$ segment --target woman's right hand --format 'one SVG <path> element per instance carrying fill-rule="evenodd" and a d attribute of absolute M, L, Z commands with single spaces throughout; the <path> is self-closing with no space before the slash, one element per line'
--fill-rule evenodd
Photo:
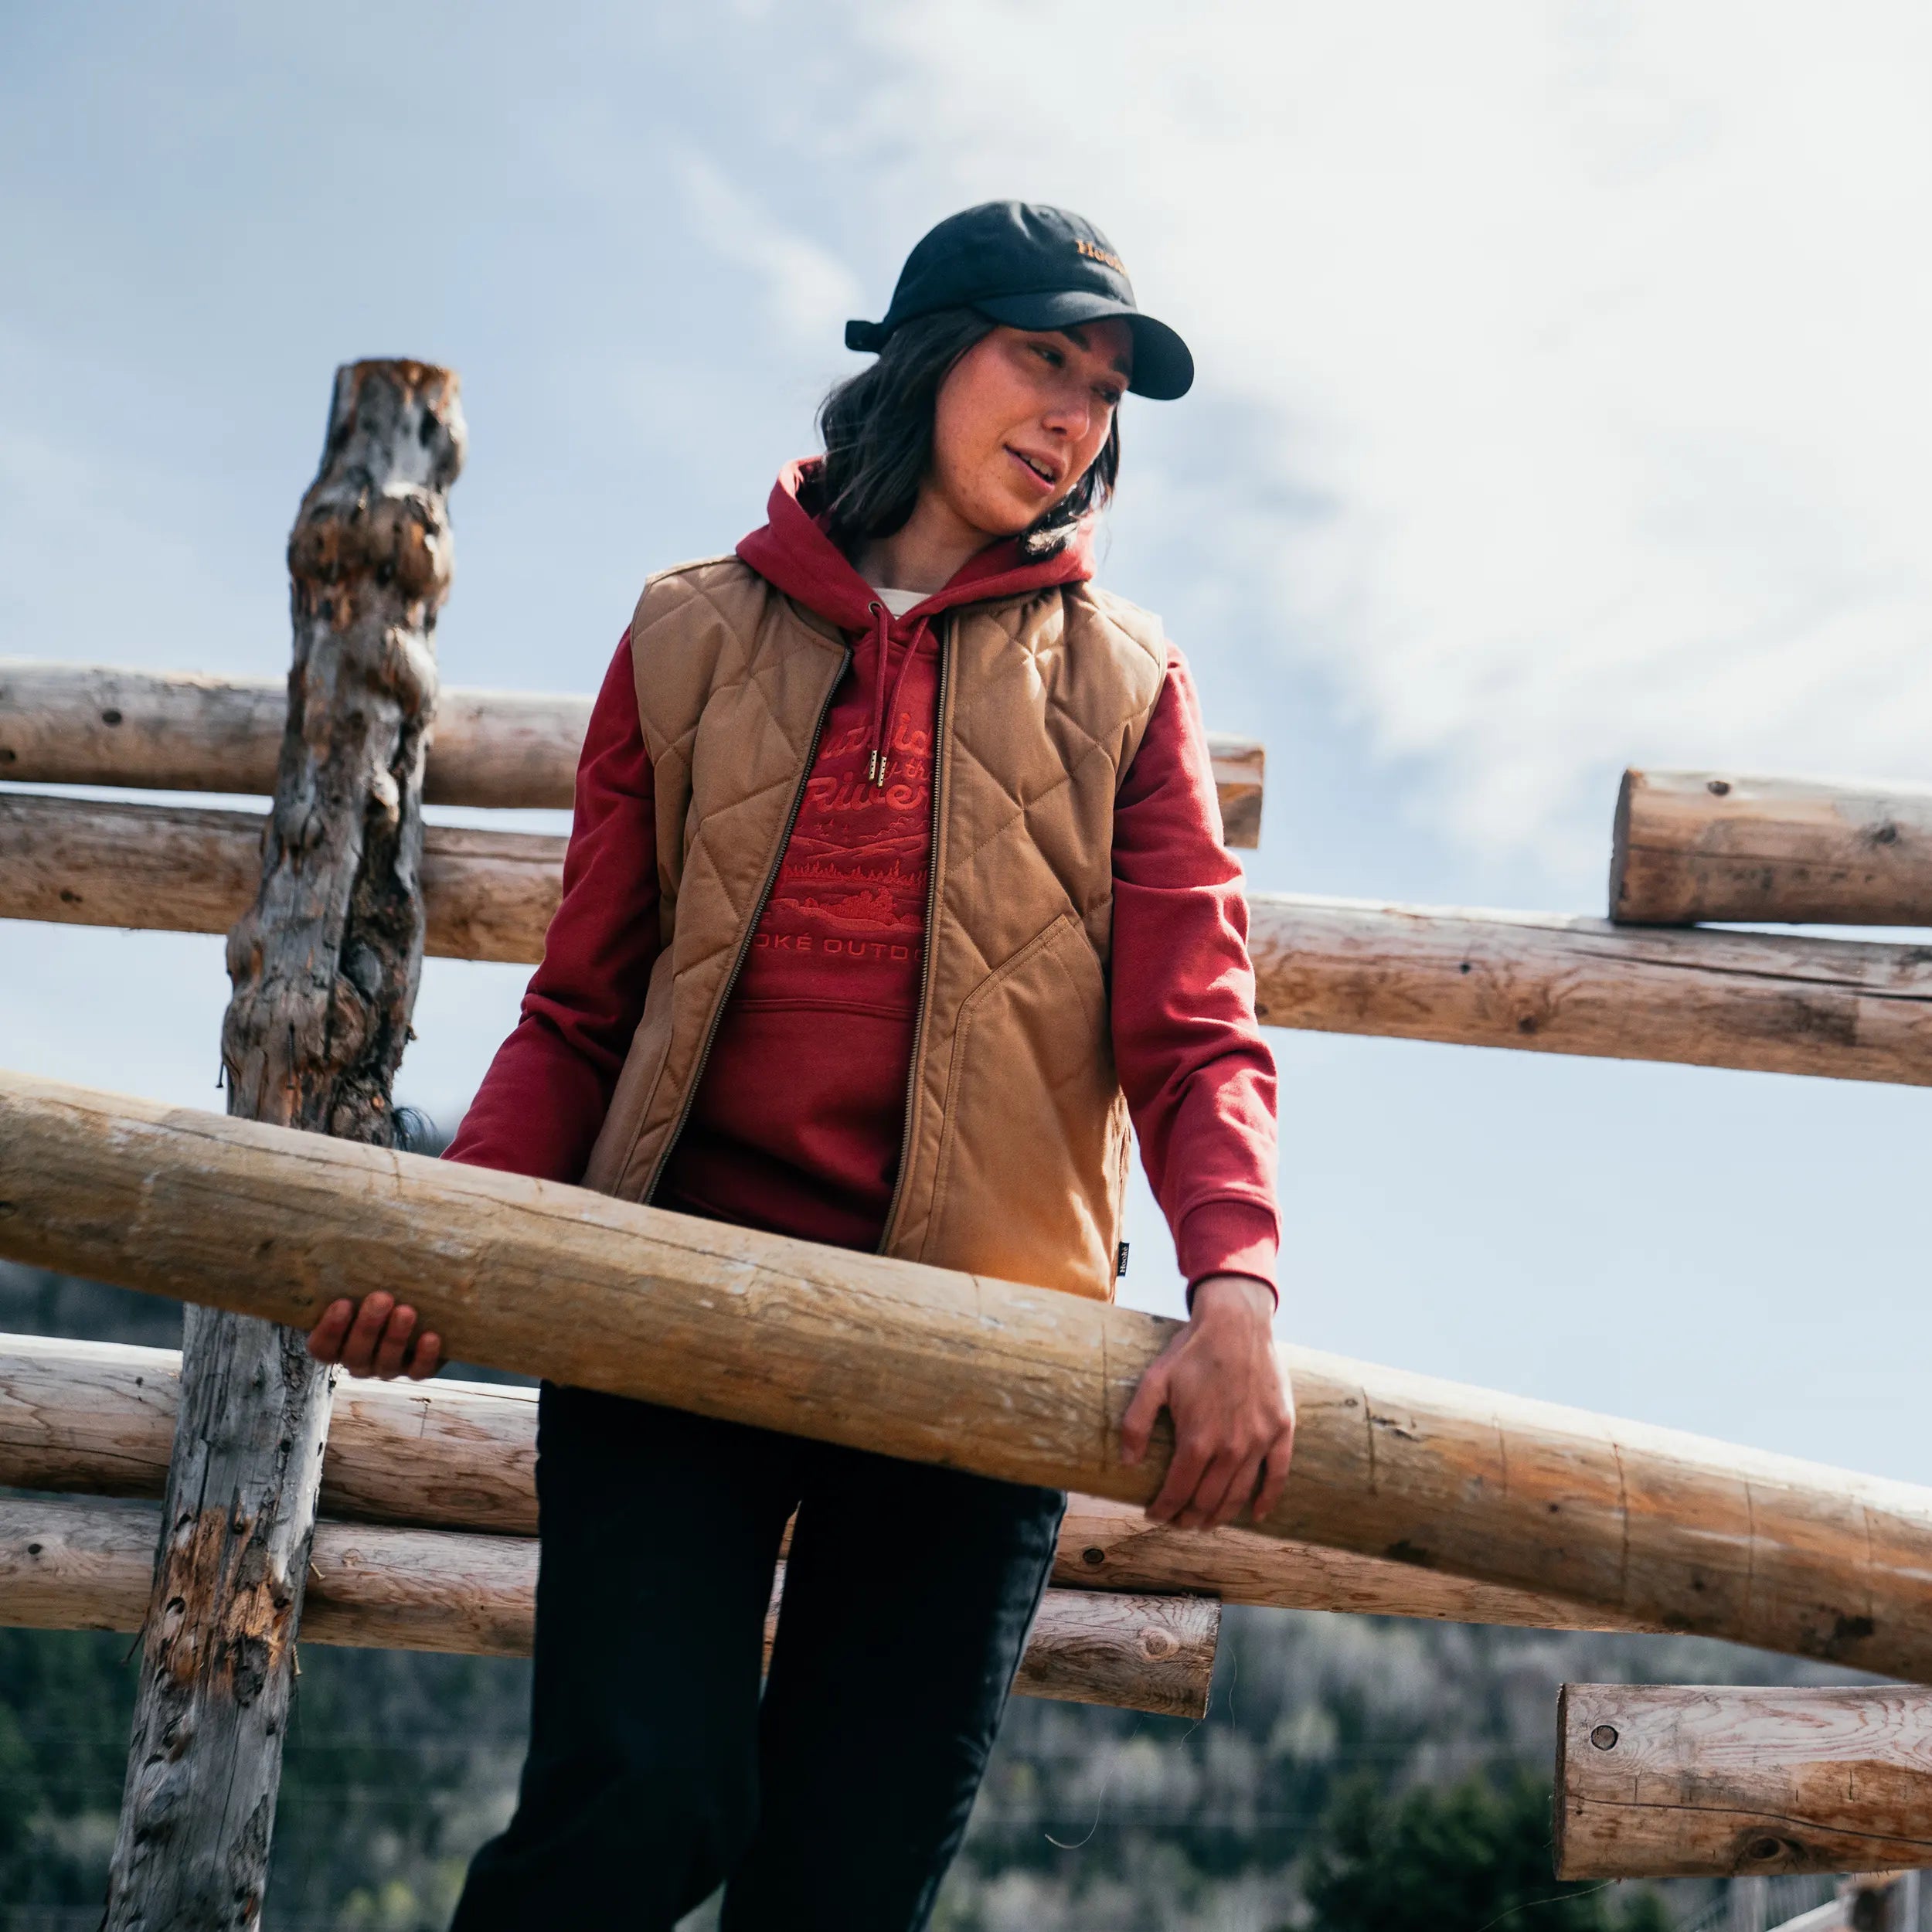
<path fill-rule="evenodd" d="M 366 1296 L 359 1304 L 348 1298 L 330 1303 L 308 1337 L 308 1352 L 318 1362 L 345 1367 L 352 1376 L 391 1379 L 402 1373 L 417 1380 L 433 1375 L 440 1366 L 440 1338 L 433 1331 L 417 1332 L 417 1312 L 408 1304 L 399 1304 L 390 1294 L 379 1291 Z"/>

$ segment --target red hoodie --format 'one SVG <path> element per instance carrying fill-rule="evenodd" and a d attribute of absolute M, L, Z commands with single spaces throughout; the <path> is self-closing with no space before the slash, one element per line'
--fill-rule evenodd
<path fill-rule="evenodd" d="M 853 637 L 854 663 L 832 699 L 787 849 L 716 1033 L 693 1104 L 655 1198 L 663 1206 L 852 1248 L 877 1247 L 897 1176 L 923 963 L 938 659 L 927 620 L 956 605 L 1091 577 L 1085 531 L 1050 560 L 1029 562 L 1010 542 L 982 550 L 940 591 L 895 620 L 798 500 L 811 467 L 791 464 L 774 486 L 766 526 L 743 539 L 737 554 L 769 581 Z M 1115 806 L 1111 1008 L 1114 1056 L 1155 1192 L 1168 1219 L 1189 1285 L 1220 1271 L 1247 1274 L 1274 1285 L 1275 1070 L 1255 1021 L 1240 873 L 1223 849 L 1199 710 L 1183 660 L 1171 648 L 1165 685 Z M 597 700 L 582 756 L 563 896 L 516 1028 L 496 1056 L 447 1158 L 568 1181 L 580 1180 L 640 1014 L 658 944 L 658 883 L 651 774 L 638 719 L 627 631 Z"/>

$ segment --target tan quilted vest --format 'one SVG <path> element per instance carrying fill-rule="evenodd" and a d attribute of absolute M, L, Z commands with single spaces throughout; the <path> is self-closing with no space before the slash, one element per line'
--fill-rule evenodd
<path fill-rule="evenodd" d="M 1131 1135 L 1111 1056 L 1107 994 L 1114 800 L 1162 687 L 1166 647 L 1156 619 L 1090 586 L 1076 584 L 966 607 L 936 619 L 942 657 L 927 953 L 899 1185 L 880 1247 L 893 1255 L 1104 1298 L 1112 1294 Z M 788 839 L 824 716 L 851 655 L 840 633 L 733 557 L 683 566 L 651 578 L 638 604 L 631 636 L 640 713 L 655 777 L 663 937 L 642 1015 L 586 1175 L 586 1185 L 631 1199 L 649 1199 L 689 1107 L 712 1038 Z"/>

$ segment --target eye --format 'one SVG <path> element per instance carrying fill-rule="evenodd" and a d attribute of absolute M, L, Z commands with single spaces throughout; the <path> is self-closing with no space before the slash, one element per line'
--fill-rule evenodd
<path fill-rule="evenodd" d="M 1097 386 L 1097 393 L 1103 402 L 1110 410 L 1117 408 L 1123 399 L 1124 391 L 1117 386 L 1103 384 Z"/>
<path fill-rule="evenodd" d="M 1058 368 L 1064 366 L 1065 358 L 1063 352 L 1050 342 L 1038 342 L 1032 345 L 1035 352 L 1041 356 L 1051 367 Z"/>

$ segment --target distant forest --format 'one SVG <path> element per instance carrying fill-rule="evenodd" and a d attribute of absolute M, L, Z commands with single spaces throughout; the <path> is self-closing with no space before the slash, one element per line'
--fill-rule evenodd
<path fill-rule="evenodd" d="M 1692 1639 L 1557 1634 L 1236 1608 L 1227 1614 L 1209 1716 L 1198 1723 L 1031 1700 L 1015 1700 L 964 1850 L 934 1918 L 940 1932 L 1663 1932 L 1705 1919 L 1710 1886 L 1559 1887 L 1549 1877 L 1549 1797 L 1556 1687 L 1563 1681 L 1851 1682 L 1850 1674 Z M 523 1747 L 528 1670 L 521 1662 L 304 1648 L 276 1832 L 267 1922 L 277 1932 L 428 1932 L 445 1926 L 469 1854 L 508 1815 Z M 0 1629 L 0 1932 L 77 1932 L 96 1926 L 122 1780 L 135 1667 L 124 1637 Z M 0 1329 L 178 1346 L 179 1312 L 170 1304 L 0 1263 Z"/>

